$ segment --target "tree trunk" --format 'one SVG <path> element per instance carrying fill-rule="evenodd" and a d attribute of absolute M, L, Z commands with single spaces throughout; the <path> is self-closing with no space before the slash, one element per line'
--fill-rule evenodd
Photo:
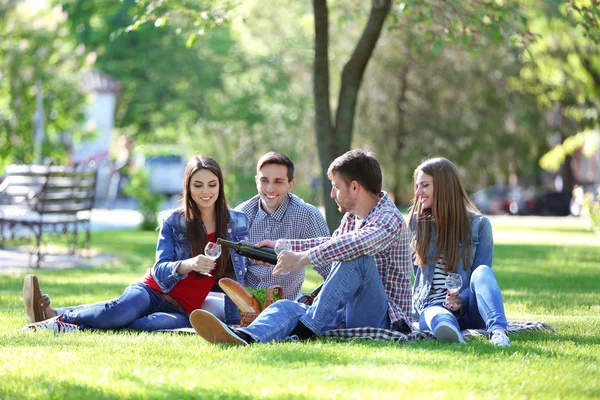
<path fill-rule="evenodd" d="M 340 215 L 335 204 L 329 199 L 330 185 L 326 172 L 330 164 L 335 158 L 348 151 L 352 142 L 353 126 L 358 94 L 365 70 L 380 35 L 382 27 L 391 8 L 391 0 L 373 0 L 372 6 L 368 21 L 353 53 L 343 69 L 341 86 L 335 122 L 335 126 L 332 125 L 330 99 L 328 53 L 328 9 L 326 0 L 313 0 L 315 28 L 315 50 L 313 76 L 313 87 L 315 110 L 315 129 L 323 178 L 322 183 L 327 222 L 332 232 L 339 224 Z"/>
<path fill-rule="evenodd" d="M 563 185 L 562 188 L 562 193 L 571 193 L 575 184 L 575 179 L 573 170 L 572 165 L 572 155 L 567 155 L 562 165 L 561 177 Z"/>

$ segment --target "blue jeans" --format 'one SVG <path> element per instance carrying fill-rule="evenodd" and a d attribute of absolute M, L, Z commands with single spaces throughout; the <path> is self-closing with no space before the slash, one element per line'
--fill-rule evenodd
<path fill-rule="evenodd" d="M 470 286 L 471 293 L 469 297 L 466 311 L 464 315 L 456 317 L 451 311 L 439 303 L 427 307 L 421 314 L 419 320 L 419 328 L 422 330 L 427 330 L 434 332 L 440 322 L 444 321 L 450 324 L 459 330 L 468 329 L 485 329 L 489 332 L 497 328 L 502 329 L 506 331 L 507 325 L 501 292 L 494 273 L 487 265 L 482 265 L 475 269 L 471 277 Z"/>
<path fill-rule="evenodd" d="M 58 314 L 63 314 L 62 321 L 77 324 L 82 328 L 107 329 L 116 329 L 123 328 L 142 331 L 153 331 L 165 329 L 191 328 L 188 314 L 183 310 L 175 307 L 165 300 L 155 291 L 144 283 L 136 282 L 127 287 L 123 294 L 117 299 L 106 302 L 102 302 L 85 305 L 57 309 Z"/>
<path fill-rule="evenodd" d="M 257 342 L 279 341 L 288 337 L 300 321 L 318 336 L 324 332 L 332 329 L 341 328 L 368 327 L 389 328 L 391 324 L 388 313 L 388 300 L 375 263 L 373 257 L 363 257 L 355 260 L 339 263 L 331 272 L 325 282 L 322 290 L 315 300 L 313 305 L 309 306 L 290 300 L 281 300 L 276 302 L 263 311 L 251 325 L 240 330 L 248 334 Z"/>

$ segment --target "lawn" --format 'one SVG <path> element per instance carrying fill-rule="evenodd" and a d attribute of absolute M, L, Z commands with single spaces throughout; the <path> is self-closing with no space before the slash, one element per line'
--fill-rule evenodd
<path fill-rule="evenodd" d="M 23 274 L 1 275 L 0 288 L 0 398 L 271 398 L 276 399 L 361 398 L 515 398 L 519 399 L 550 398 L 600 398 L 600 237 L 590 233 L 578 219 L 534 219 L 500 218 L 492 220 L 496 239 L 494 268 L 502 288 L 509 320 L 541 320 L 556 327 L 556 332 L 525 332 L 511 335 L 512 347 L 503 349 L 492 346 L 483 338 L 471 338 L 466 346 L 427 340 L 402 344 L 364 340 L 346 341 L 321 339 L 307 343 L 260 344 L 242 348 L 209 345 L 197 336 L 187 334 L 112 332 L 77 332 L 59 335 L 47 332 L 21 333 L 25 321 L 21 299 Z M 70 305 L 117 297 L 127 285 L 139 278 L 152 263 L 156 237 L 156 232 L 117 231 L 93 233 L 93 246 L 122 258 L 117 264 L 94 268 L 37 272 L 43 291 L 50 294 L 54 305 Z M 306 290 L 317 285 L 317 276 L 312 272 L 307 275 Z"/>

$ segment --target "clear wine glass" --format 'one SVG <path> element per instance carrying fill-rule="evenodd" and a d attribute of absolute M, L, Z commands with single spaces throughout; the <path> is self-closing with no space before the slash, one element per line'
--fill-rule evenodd
<path fill-rule="evenodd" d="M 449 292 L 453 294 L 458 292 L 462 286 L 462 280 L 461 276 L 457 273 L 449 273 L 445 281 L 445 285 Z"/>
<path fill-rule="evenodd" d="M 221 245 L 216 243 L 208 242 L 205 247 L 204 251 L 204 255 L 208 258 L 215 260 L 219 258 L 221 254 L 222 248 L 221 250 Z M 204 275 L 209 276 L 213 276 L 209 273 L 201 273 Z"/>
<path fill-rule="evenodd" d="M 275 244 L 274 251 L 278 254 L 282 252 L 283 251 L 291 251 L 292 249 L 291 243 L 289 240 L 285 239 L 278 239 Z M 279 274 L 282 275 L 287 275 L 291 272 L 283 272 Z"/>
<path fill-rule="evenodd" d="M 215 260 L 219 258 L 221 254 L 222 249 L 220 244 L 212 243 L 213 242 L 208 242 L 205 247 L 204 252 L 205 256 L 213 260 Z"/>
<path fill-rule="evenodd" d="M 292 247 L 290 241 L 286 239 L 278 239 L 275 244 L 274 251 L 278 254 L 282 252 L 283 251 L 291 251 Z"/>

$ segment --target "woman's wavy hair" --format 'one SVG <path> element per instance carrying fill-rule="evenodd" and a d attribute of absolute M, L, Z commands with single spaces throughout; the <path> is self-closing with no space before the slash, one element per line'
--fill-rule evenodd
<path fill-rule="evenodd" d="M 228 222 L 230 218 L 230 215 L 224 191 L 224 185 L 222 172 L 220 167 L 216 161 L 211 157 L 204 155 L 195 155 L 190 160 L 185 168 L 183 184 L 182 211 L 186 222 L 186 231 L 187 235 L 186 239 L 189 243 L 191 251 L 193 257 L 203 253 L 207 242 L 206 231 L 202 222 L 200 210 L 193 199 L 191 193 L 191 181 L 193 174 L 200 170 L 205 169 L 211 172 L 217 176 L 219 185 L 219 192 L 218 197 L 215 203 L 216 223 L 216 234 L 217 238 L 227 239 Z M 216 261 L 216 268 L 212 274 L 218 278 L 223 276 L 230 272 L 232 268 L 230 257 L 226 256 L 230 253 L 224 251 L 222 256 Z"/>
<path fill-rule="evenodd" d="M 414 218 L 416 222 L 416 230 L 412 238 L 411 243 L 415 265 L 423 267 L 427 265 L 428 248 L 433 226 L 437 227 L 437 241 L 439 245 L 436 257 L 436 261 L 443 255 L 445 262 L 445 273 L 456 272 L 460 258 L 462 259 L 465 270 L 468 269 L 467 260 L 471 258 L 472 252 L 472 236 L 471 227 L 472 213 L 480 213 L 468 196 L 460 180 L 457 168 L 452 162 L 445 158 L 438 157 L 425 160 L 415 170 L 413 174 L 413 187 L 415 194 L 410 204 L 409 217 L 410 227 Z M 422 209 L 422 203 L 416 198 L 417 176 L 419 170 L 432 177 L 434 191 L 432 209 Z"/>

